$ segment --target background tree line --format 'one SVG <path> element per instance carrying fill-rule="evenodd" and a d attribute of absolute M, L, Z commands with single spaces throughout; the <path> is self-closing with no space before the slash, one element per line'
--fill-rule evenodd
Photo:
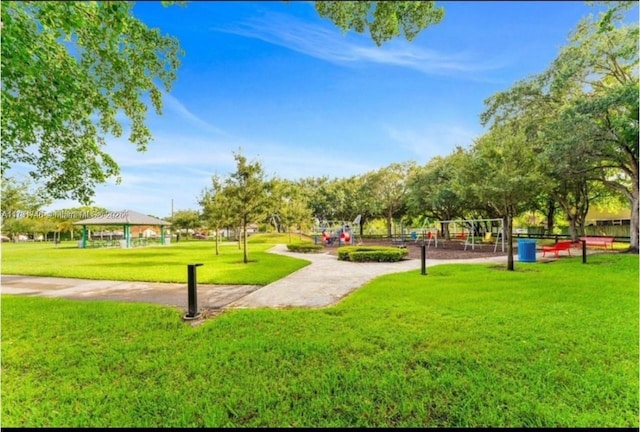
<path fill-rule="evenodd" d="M 350 221 L 361 214 L 361 229 L 375 218 L 385 220 L 387 235 L 391 235 L 393 220 L 504 218 L 510 243 L 512 218 L 530 210 L 545 213 L 549 233 L 558 214 L 567 218 L 574 239 L 584 231 L 585 218 L 590 205 L 623 199 L 631 210 L 630 243 L 632 252 L 638 253 L 640 209 L 638 107 L 638 26 L 625 23 L 625 15 L 635 2 L 604 2 L 609 8 L 598 16 L 586 16 L 571 33 L 569 41 L 546 70 L 488 98 L 479 119 L 488 130 L 468 147 L 460 147 L 423 165 L 412 162 L 397 163 L 350 178 L 266 179 L 260 162 L 250 162 L 240 153 L 236 154 L 237 170 L 226 178 L 215 176 L 200 198 L 200 219 L 211 228 L 232 224 L 244 233 L 249 223 L 270 223 L 278 230 L 305 229 L 314 218 Z M 133 122 L 130 140 L 142 151 L 151 138 L 144 124 L 146 108 L 136 102 L 148 94 L 158 112 L 162 108 L 159 82 L 168 90 L 176 75 L 181 52 L 176 40 L 150 30 L 131 16 L 131 4 L 115 2 L 49 4 L 45 2 L 11 2 L 2 6 L 3 208 L 44 205 L 34 199 L 5 201 L 12 190 L 28 196 L 31 192 L 4 176 L 14 163 L 33 165 L 35 179 L 42 182 L 50 198 L 74 198 L 88 204 L 95 185 L 118 173 L 116 162 L 101 150 L 105 133 L 119 136 L 123 132 L 114 115 L 121 109 Z M 408 39 L 441 20 L 444 12 L 431 2 L 316 2 L 317 12 L 345 30 L 368 31 L 378 45 L 402 33 Z M 80 59 L 60 48 L 60 38 L 83 47 Z"/>

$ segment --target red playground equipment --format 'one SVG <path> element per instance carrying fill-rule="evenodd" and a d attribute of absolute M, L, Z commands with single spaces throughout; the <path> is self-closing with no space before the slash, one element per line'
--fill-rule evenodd
<path fill-rule="evenodd" d="M 322 239 L 325 245 L 332 246 L 337 241 L 339 246 L 343 245 L 352 244 L 352 238 L 351 231 L 349 225 L 344 225 L 334 233 L 333 231 L 329 232 L 326 230 L 322 230 Z"/>
<path fill-rule="evenodd" d="M 352 223 L 343 221 L 337 222 L 331 222 L 329 221 L 316 219 L 314 239 L 315 244 L 317 244 L 320 239 L 323 245 L 330 246 L 336 245 L 339 246 L 356 244 L 356 233 L 360 223 L 361 217 L 359 214 Z"/>

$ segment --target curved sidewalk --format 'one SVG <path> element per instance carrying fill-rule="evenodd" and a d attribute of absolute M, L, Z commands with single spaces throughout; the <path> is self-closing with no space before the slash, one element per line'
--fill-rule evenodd
<path fill-rule="evenodd" d="M 338 261 L 335 255 L 331 255 L 327 253 L 296 253 L 288 251 L 285 245 L 277 245 L 268 252 L 291 256 L 309 261 L 312 263 L 282 279 L 265 286 L 231 303 L 227 308 L 248 308 L 271 307 L 279 308 L 292 306 L 301 307 L 321 307 L 333 304 L 351 292 L 377 277 L 382 275 L 420 269 L 421 264 L 420 260 L 412 259 L 389 263 L 357 263 Z M 505 261 L 506 257 L 481 258 L 468 260 L 425 260 L 426 267 L 450 263 L 474 263 L 497 262 Z"/>

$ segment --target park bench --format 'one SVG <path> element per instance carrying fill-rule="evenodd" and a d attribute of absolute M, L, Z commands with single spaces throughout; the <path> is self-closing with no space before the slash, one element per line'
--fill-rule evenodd
<path fill-rule="evenodd" d="M 568 240 L 564 241 L 558 241 L 555 245 L 549 246 L 542 246 L 541 249 L 543 252 L 543 258 L 547 252 L 553 252 L 557 258 L 559 256 L 559 252 L 565 250 L 568 252 L 569 256 L 571 256 L 570 250 L 573 244 L 572 240 Z"/>
<path fill-rule="evenodd" d="M 585 242 L 587 246 L 601 246 L 605 248 L 606 249 L 608 244 L 609 245 L 610 245 L 612 250 L 613 248 L 614 237 L 581 237 L 580 240 Z"/>

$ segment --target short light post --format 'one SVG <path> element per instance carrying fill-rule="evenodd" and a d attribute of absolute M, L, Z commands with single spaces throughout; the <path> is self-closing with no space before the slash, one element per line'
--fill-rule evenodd
<path fill-rule="evenodd" d="M 197 267 L 204 265 L 201 263 L 196 263 L 194 264 L 188 264 L 188 312 L 183 318 L 187 320 L 191 320 L 199 318 L 201 314 L 198 312 L 197 301 Z"/>

